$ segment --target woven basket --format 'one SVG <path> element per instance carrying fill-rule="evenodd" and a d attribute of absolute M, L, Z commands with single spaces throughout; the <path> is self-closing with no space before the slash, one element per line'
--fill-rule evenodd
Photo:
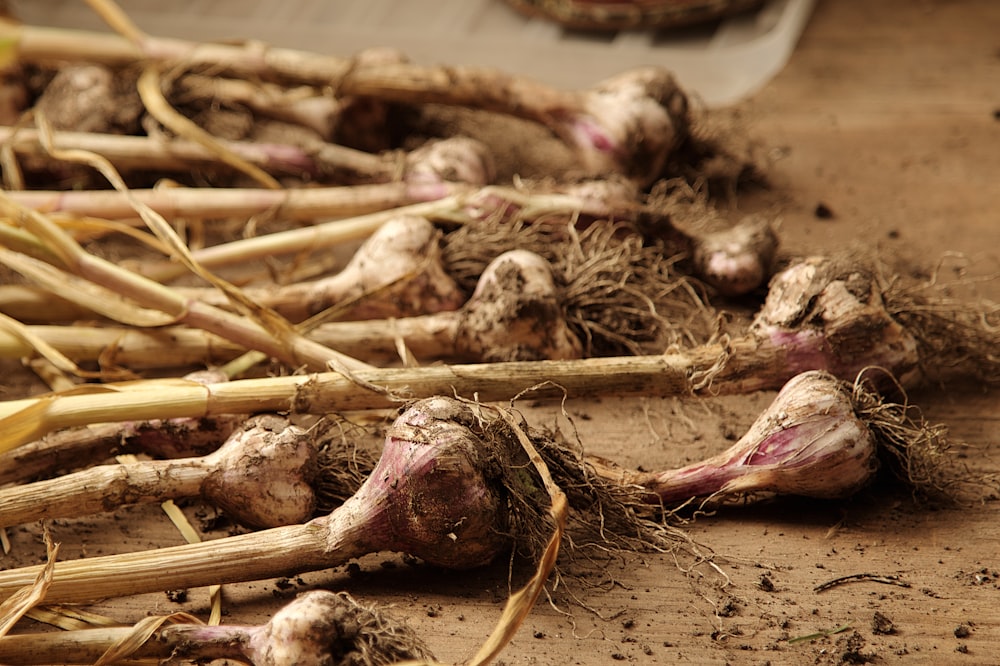
<path fill-rule="evenodd" d="M 545 18 L 564 26 L 576 29 L 613 31 L 642 28 L 655 28 L 659 29 L 685 26 L 714 20 L 759 6 L 763 0 L 506 0 L 513 8 L 529 16 Z"/>

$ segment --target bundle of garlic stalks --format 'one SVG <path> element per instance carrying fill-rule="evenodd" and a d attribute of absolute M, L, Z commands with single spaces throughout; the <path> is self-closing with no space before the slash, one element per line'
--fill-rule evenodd
<path fill-rule="evenodd" d="M 385 50 L 343 59 L 277 49 L 164 40 L 139 31 L 113 3 L 90 1 L 119 35 L 6 25 L 7 128 L 0 130 L 5 190 L 0 196 L 0 260 L 11 279 L 0 288 L 0 358 L 26 361 L 51 391 L 34 385 L 0 403 L 0 527 L 102 512 L 137 503 L 199 496 L 241 525 L 231 539 L 0 571 L 0 634 L 38 602 L 67 603 L 327 570 L 374 551 L 403 552 L 439 568 L 462 570 L 524 558 L 537 566 L 471 663 L 487 663 L 501 651 L 545 588 L 560 553 L 576 550 L 698 549 L 669 521 L 678 506 L 760 493 L 843 498 L 872 482 L 877 468 L 888 466 L 920 490 L 948 489 L 949 454 L 942 433 L 879 393 L 954 374 L 996 380 L 997 311 L 886 277 L 867 264 L 816 257 L 778 263 L 775 231 L 755 217 L 712 233 L 696 233 L 672 222 L 687 180 L 730 186 L 753 167 L 700 133 L 683 91 L 659 68 L 628 72 L 585 91 L 561 92 L 491 70 L 421 67 Z M 657 472 L 628 469 L 529 424 L 511 404 L 518 399 L 570 400 L 586 396 L 700 396 L 780 389 L 774 403 L 735 446 L 693 466 Z M 281 615 L 268 625 L 220 630 L 150 627 L 140 640 L 115 631 L 91 635 L 85 655 L 129 656 L 112 643 L 128 642 L 135 657 L 180 653 L 179 641 L 195 660 L 222 656 L 262 663 L 289 663 L 270 643 Z M 336 449 L 319 436 L 352 417 L 381 423 L 382 445 L 372 458 Z M 22 650 L 38 641 L 0 637 L 1 658 L 29 664 Z M 734 313 L 721 331 L 719 302 L 751 306 L 767 290 L 757 314 Z M 503 122 L 519 123 L 518 146 L 496 140 Z M 152 459 L 109 464 L 123 447 Z M 420 648 L 369 662 L 430 657 Z M 54 647 L 37 659 L 69 660 Z"/>
<path fill-rule="evenodd" d="M 755 219 L 717 234 L 693 235 L 674 228 L 662 199 L 650 196 L 650 187 L 674 176 L 698 178 L 699 161 L 726 161 L 721 148 L 697 132 L 684 93 L 661 68 L 629 72 L 586 91 L 558 91 L 490 69 L 418 67 L 394 52 L 378 51 L 346 59 L 270 48 L 263 59 L 246 47 L 188 43 L 145 35 L 111 2 L 90 3 L 119 35 L 63 31 L 10 24 L 7 79 L 14 102 L 4 140 L 5 212 L 12 217 L 34 217 L 31 231 L 4 226 L 5 264 L 31 282 L 0 287 L 0 311 L 24 324 L 103 320 L 101 328 L 17 329 L 4 338 L 4 355 L 18 357 L 32 348 L 52 350 L 109 379 L 130 371 L 184 367 L 227 360 L 244 349 L 255 349 L 291 368 L 325 369 L 328 357 L 347 370 L 363 366 L 327 350 L 333 347 L 365 362 L 383 362 L 387 352 L 426 362 L 440 357 L 503 360 L 645 352 L 707 338 L 715 322 L 701 301 L 706 293 L 740 294 L 761 287 L 771 267 L 776 239 L 768 224 Z M 464 312 L 451 318 L 341 328 L 303 338 L 288 331 L 281 317 L 311 331 L 324 320 L 397 318 L 460 309 L 474 293 L 489 301 L 489 284 L 478 284 L 485 267 L 505 251 L 528 249 L 554 263 L 551 293 L 539 314 L 559 310 L 574 334 L 558 351 L 525 347 L 517 338 L 502 346 L 455 331 L 474 318 L 488 326 L 504 315 Z M 525 186 L 525 155 L 506 156 L 506 175 L 497 174 L 496 142 L 460 123 L 448 135 L 428 141 L 431 109 L 488 114 L 477 126 L 488 129 L 507 115 L 537 132 L 545 181 Z M 66 240 L 58 252 L 51 247 L 56 229 L 31 211 L 38 212 L 99 254 L 159 283 L 197 275 L 211 284 L 170 291 L 102 264 L 100 276 L 84 275 L 83 256 Z M 347 252 L 332 249 L 370 236 L 370 254 L 358 253 L 344 270 L 323 278 Z M 250 330 L 220 311 L 260 309 Z M 241 295 L 204 272 L 207 268 L 244 287 Z M 520 313 L 541 303 L 531 286 L 529 302 L 511 304 Z M 105 326 L 107 320 L 144 328 L 142 333 Z M 146 251 L 122 250 L 122 232 Z M 338 342 L 317 345 L 314 337 L 331 334 Z M 737 180 L 748 164 L 733 157 Z M 240 241 L 216 243 L 237 233 L 249 236 Z M 224 323 L 197 323 L 218 314 Z M 178 353 L 163 354 L 164 341 Z"/>
<path fill-rule="evenodd" d="M 713 160 L 712 174 L 720 174 L 722 147 L 691 130 L 696 126 L 686 96 L 666 70 L 651 67 L 625 73 L 581 91 L 563 91 L 487 68 L 418 66 L 390 49 L 379 49 L 343 58 L 252 44 L 240 45 L 200 44 L 158 37 L 145 33 L 110 1 L 94 0 L 88 2 L 120 36 L 13 25 L 6 27 L 8 59 L 15 58 L 38 81 L 11 81 L 11 112 L 16 115 L 18 96 L 29 99 L 42 85 L 54 99 L 41 108 L 67 119 L 54 121 L 66 130 L 126 134 L 150 133 L 152 125 L 142 117 L 146 112 L 170 132 L 192 127 L 155 99 L 165 93 L 171 103 L 213 134 L 232 141 L 260 136 L 265 145 L 252 153 L 263 159 L 272 147 L 274 160 L 305 174 L 352 174 L 356 165 L 348 159 L 328 167 L 309 158 L 316 151 L 274 146 L 274 137 L 306 140 L 347 144 L 369 151 L 396 146 L 399 132 L 418 127 L 426 135 L 447 122 L 434 114 L 440 105 L 496 114 L 536 123 L 546 130 L 531 137 L 555 137 L 566 150 L 533 162 L 530 151 L 506 141 L 501 149 L 517 152 L 514 169 L 520 174 L 532 162 L 545 174 L 601 175 L 620 172 L 644 187 L 669 174 L 693 173 L 699 160 Z M 238 149 L 224 159 L 231 175 L 233 169 L 262 182 L 273 176 Z M 52 71 L 72 63 L 89 67 L 82 72 L 65 74 L 51 87 Z M 734 178 L 753 168 L 745 161 L 732 157 Z M 133 151 L 129 163 L 142 164 Z M 509 131 L 503 124 L 496 135 Z M 193 132 L 186 137 L 201 142 Z"/>
<path fill-rule="evenodd" d="M 242 47 L 185 44 L 156 55 L 169 41 L 141 34 L 111 2 L 92 3 L 123 37 L 7 26 L 3 143 L 2 262 L 14 278 L 2 287 L 4 357 L 25 358 L 57 395 L 115 389 L 116 381 L 155 375 L 161 387 L 212 386 L 233 376 L 333 371 L 359 389 L 398 405 L 402 394 L 358 375 L 386 361 L 412 368 L 441 359 L 533 361 L 644 352 L 707 338 L 715 317 L 703 301 L 717 275 L 719 291 L 754 289 L 765 279 L 775 239 L 767 225 L 752 221 L 736 230 L 738 253 L 749 252 L 750 279 L 715 268 L 732 243 L 726 235 L 698 237 L 675 230 L 647 190 L 662 178 L 693 175 L 713 147 L 692 135 L 686 99 L 665 70 L 628 72 L 589 91 L 565 93 L 490 71 L 421 68 L 388 51 L 364 53 L 348 60 L 276 50 L 262 60 Z M 112 414 L 57 433 L 44 453 L 51 465 L 4 460 L 8 525 L 199 493 L 246 528 L 296 529 L 350 496 L 337 515 L 351 517 L 382 473 L 376 466 L 369 483 L 331 494 L 331 476 L 316 458 L 332 451 L 313 445 L 314 428 L 300 429 L 262 405 L 216 417 L 174 418 L 167 411 L 130 429 Z M 410 536 L 389 525 L 384 543 L 366 518 L 356 524 L 374 537 L 337 553 L 345 561 L 366 550 L 404 550 L 440 566 L 466 568 L 487 563 L 511 548 L 537 562 L 537 571 L 512 599 L 496 630 L 471 663 L 487 663 L 502 649 L 544 588 L 558 554 L 568 510 L 560 483 L 574 485 L 571 524 L 583 529 L 594 510 L 604 516 L 618 547 L 672 547 L 678 534 L 653 521 L 639 490 L 596 481 L 573 455 L 561 460 L 555 478 L 518 423 L 485 418 L 495 407 L 444 403 L 445 415 L 405 411 L 395 424 L 380 466 L 426 458 L 420 433 L 442 428 L 445 447 L 458 447 L 471 461 L 447 452 L 429 460 L 427 479 L 412 479 L 435 522 Z M 546 148 L 532 172 L 521 155 L 497 161 L 481 136 L 437 135 L 443 106 L 489 115 L 482 127 L 507 114 Z M 265 663 L 289 663 L 288 646 L 265 645 L 266 626 L 259 631 L 175 631 L 194 659 L 223 655 Z M 205 443 L 198 458 L 91 466 L 81 453 L 86 449 L 99 462 L 129 438 L 148 455 L 173 457 L 196 448 L 195 433 Z M 57 573 L 4 603 L 2 633 L 40 599 L 55 601 Z M 484 474 L 484 494 L 471 487 L 467 499 L 488 512 L 481 519 L 445 491 Z M 220 374 L 173 379 L 192 368 L 225 361 Z M 28 484 L 21 474 L 52 476 L 64 467 L 81 467 L 79 474 Z M 31 408 L 29 431 L 48 430 L 49 419 Z M 342 468 L 370 471 L 356 453 L 340 461 Z M 359 658 L 356 663 L 381 663 L 425 652 Z M 6 642 L 4 657 L 27 663 L 28 654 Z M 128 656 L 122 649 L 100 647 L 104 662 Z M 132 639 L 138 655 L 156 655 L 143 640 Z M 244 652 L 222 652 L 219 643 L 243 642 Z M 166 645 L 172 631 L 148 630 Z M 217 52 L 199 61 L 188 56 L 204 49 Z M 240 567 L 254 557 L 238 545 Z M 193 652 L 195 639 L 208 643 L 206 652 Z M 512 176 L 546 176 L 529 184 Z"/>
<path fill-rule="evenodd" d="M 380 51 L 344 59 L 272 48 L 262 59 L 252 48 L 165 40 L 143 33 L 109 2 L 90 3 L 122 36 L 8 25 L 11 93 L 8 126 L 0 132 L 8 151 L 3 174 L 9 187 L 51 188 L 53 181 L 63 185 L 57 191 L 25 193 L 17 198 L 22 205 L 78 217 L 136 217 L 127 200 L 91 190 L 105 187 L 104 178 L 70 163 L 67 153 L 77 150 L 99 153 L 119 171 L 136 196 L 163 214 L 184 218 L 196 243 L 205 218 L 253 217 L 252 233 L 270 225 L 357 214 L 447 196 L 490 182 L 510 184 L 514 178 L 567 180 L 621 178 L 630 190 L 626 216 L 636 218 L 649 202 L 636 203 L 653 184 L 675 176 L 711 184 L 731 161 L 733 177 L 720 184 L 728 189 L 753 168 L 749 160 L 728 155 L 722 145 L 701 132 L 684 94 L 664 69 L 637 70 L 582 91 L 559 91 L 492 70 L 417 66 L 397 54 Z M 184 189 L 148 193 L 145 189 L 167 178 Z M 468 112 L 482 114 L 475 123 L 440 119 Z M 736 279 L 739 290 L 760 285 L 760 270 L 750 281 Z M 77 234 L 99 234 L 101 229 L 76 221 Z M 654 225 L 653 235 L 674 238 L 675 230 Z M 567 201 L 561 211 L 579 215 L 580 204 Z M 515 132 L 502 129 L 506 117 L 518 120 Z M 297 251 L 290 244 L 282 250 L 257 245 L 265 253 Z M 682 253 L 701 252 L 683 237 Z M 267 192 L 307 184 L 307 191 Z M 727 273 L 719 277 L 725 290 L 733 286 Z M 161 278 L 177 269 L 156 268 Z M 204 184 L 226 190 L 205 192 Z M 371 231 L 355 227 L 355 237 Z"/>

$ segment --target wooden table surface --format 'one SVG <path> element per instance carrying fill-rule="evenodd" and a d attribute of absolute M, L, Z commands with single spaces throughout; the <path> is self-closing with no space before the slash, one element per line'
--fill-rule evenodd
<path fill-rule="evenodd" d="M 687 572 L 669 555 L 647 554 L 613 558 L 571 576 L 535 609 L 500 660 L 507 664 L 836 664 L 843 663 L 1000 664 L 1000 503 L 996 498 L 960 507 L 916 504 L 900 489 L 874 488 L 845 503 L 782 501 L 728 509 L 685 526 L 691 537 L 716 553 L 719 572 L 702 563 Z M 967 277 L 984 278 L 962 294 L 1000 300 L 1000 116 L 1000 4 L 994 0 L 821 0 L 788 66 L 758 94 L 726 113 L 757 142 L 773 186 L 738 200 L 739 211 L 761 211 L 778 216 L 784 252 L 793 254 L 873 247 L 925 271 L 943 261 L 950 279 L 959 267 Z M 361 559 L 360 570 L 337 569 L 301 576 L 289 591 L 271 581 L 225 587 L 227 622 L 260 622 L 297 590 L 312 586 L 346 589 L 360 599 L 390 604 L 392 613 L 418 629 L 442 661 L 459 661 L 472 655 L 497 619 L 508 591 L 506 565 L 457 574 L 405 563 L 391 554 Z M 772 395 L 693 401 L 648 398 L 572 401 L 567 407 L 588 450 L 651 468 L 683 463 L 728 444 L 727 436 L 740 435 Z M 911 396 L 931 419 L 947 423 L 970 469 L 1000 472 L 1000 394 L 995 390 L 961 384 L 923 389 Z M 156 509 L 134 509 L 83 522 L 59 521 L 52 527 L 67 559 L 109 551 L 181 543 L 180 537 Z M 146 614 L 185 609 L 205 617 L 207 594 L 191 589 L 187 602 L 178 605 L 159 593 L 99 604 L 94 608 L 131 623 Z M 36 528 L 10 530 L 13 552 L 0 566 L 37 562 L 42 552 Z M 851 573 L 896 576 L 908 586 L 860 582 L 817 593 L 814 586 Z M 531 420 L 544 423 L 556 418 L 551 406 L 527 409 Z M 893 632 L 880 634 L 872 627 L 876 612 L 892 620 Z M 810 640 L 789 640 L 847 627 L 839 633 Z M 834 213 L 824 220 L 814 213 L 821 203 Z"/>

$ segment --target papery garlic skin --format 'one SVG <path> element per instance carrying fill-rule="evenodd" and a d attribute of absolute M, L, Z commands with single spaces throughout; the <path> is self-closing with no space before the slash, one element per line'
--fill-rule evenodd
<path fill-rule="evenodd" d="M 870 272 L 845 268 L 825 257 L 810 257 L 784 270 L 772 279 L 766 301 L 752 325 L 750 332 L 784 358 L 784 364 L 792 373 L 821 369 L 845 379 L 852 379 L 866 367 L 884 368 L 901 380 L 917 366 L 919 361 L 918 345 L 915 337 L 889 315 L 874 276 Z"/>
<path fill-rule="evenodd" d="M 357 319 L 374 319 L 405 316 L 458 309 L 466 297 L 441 264 L 440 232 L 426 219 L 410 215 L 401 215 L 387 222 L 362 245 L 341 272 L 329 278 L 295 286 L 294 290 L 288 288 L 289 317 L 298 320 L 354 298 L 363 299 L 344 318 Z M 294 302 L 298 303 L 299 312 L 294 312 Z M 378 292 L 378 297 L 364 297 Z"/>
<path fill-rule="evenodd" d="M 429 141 L 409 154 L 406 159 L 406 182 L 413 184 L 439 184 L 445 182 L 455 182 L 483 186 L 494 181 L 496 172 L 492 157 L 485 146 L 480 142 L 468 137 L 457 136 L 439 140 Z"/>
<path fill-rule="evenodd" d="M 726 451 L 703 462 L 636 480 L 654 492 L 662 502 L 671 503 L 698 497 L 730 495 L 748 492 L 769 492 L 818 498 L 841 498 L 849 496 L 871 481 L 878 467 L 877 446 L 874 436 L 865 423 L 856 415 L 850 393 L 843 381 L 824 371 L 810 371 L 798 375 L 786 383 L 770 406 L 762 413 L 743 437 Z"/>
<path fill-rule="evenodd" d="M 661 176 L 668 158 L 689 132 L 688 102 L 685 95 L 668 70 L 651 66 L 635 68 L 604 80 L 583 96 L 583 113 L 577 112 L 565 121 L 565 131 L 579 151 L 586 172 L 593 174 L 622 173 L 642 186 L 648 186 Z"/>
<path fill-rule="evenodd" d="M 301 594 L 274 613 L 269 621 L 259 626 L 235 625 L 206 626 L 189 624 L 166 625 L 149 641 L 156 649 L 140 649 L 140 653 L 163 654 L 170 651 L 171 663 L 179 659 L 194 659 L 200 663 L 213 659 L 232 659 L 258 666 L 330 666 L 361 663 L 394 663 L 408 659 L 429 659 L 430 654 L 423 642 L 407 627 L 385 617 L 376 609 L 362 606 L 347 594 L 321 590 L 311 590 Z"/>
<path fill-rule="evenodd" d="M 583 357 L 583 344 L 568 327 L 549 263 L 539 255 L 525 250 L 512 250 L 502 254 L 492 261 L 484 271 L 471 298 L 463 309 L 455 343 L 460 354 L 486 361 L 524 361 L 550 359 L 574 359 Z"/>
<path fill-rule="evenodd" d="M 355 636 L 348 635 L 351 631 L 349 620 L 331 600 L 337 598 L 333 593 L 322 591 L 312 591 L 301 595 L 277 611 L 265 625 L 255 629 L 250 636 L 244 651 L 252 660 L 253 666 L 317 666 L 335 663 L 335 653 L 347 652 Z"/>
<path fill-rule="evenodd" d="M 382 455 L 369 477 L 357 492 L 331 514 L 325 528 L 329 536 L 328 549 L 352 557 L 369 552 L 382 551 L 405 552 L 434 565 L 456 569 L 474 568 L 488 563 L 511 543 L 504 531 L 507 522 L 505 490 L 486 477 L 489 460 L 481 438 L 465 425 L 470 417 L 470 409 L 458 400 L 444 397 L 434 397 L 415 402 L 400 414 L 387 432 Z"/>
<path fill-rule="evenodd" d="M 764 285 L 768 279 L 778 246 L 778 238 L 769 221 L 762 217 L 750 216 L 728 229 L 707 234 L 694 241 L 693 263 L 698 276 L 723 294 L 729 296 L 736 296 L 748 293 Z"/>
<path fill-rule="evenodd" d="M 277 414 L 263 414 L 249 418 L 243 428 L 234 433 L 220 449 L 206 458 L 212 470 L 201 486 L 203 496 L 242 525 L 255 528 L 264 528 L 303 523 L 314 516 L 317 501 L 313 485 L 318 475 L 317 448 L 310 433 Z"/>

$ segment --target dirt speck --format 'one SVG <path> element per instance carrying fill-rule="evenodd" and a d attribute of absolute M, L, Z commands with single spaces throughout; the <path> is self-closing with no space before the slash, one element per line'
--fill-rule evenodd
<path fill-rule="evenodd" d="M 881 612 L 875 611 L 872 622 L 872 632 L 877 635 L 890 635 L 896 632 L 895 626 L 892 620 Z"/>

